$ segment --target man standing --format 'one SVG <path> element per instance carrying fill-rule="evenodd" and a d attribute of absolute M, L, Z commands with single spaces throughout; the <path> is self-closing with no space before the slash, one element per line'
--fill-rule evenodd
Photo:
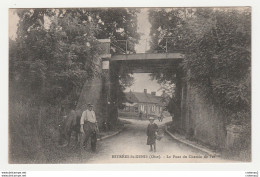
<path fill-rule="evenodd" d="M 94 153 L 96 150 L 97 134 L 99 130 L 96 118 L 95 113 L 93 110 L 93 106 L 92 104 L 88 104 L 87 106 L 87 110 L 83 112 L 80 121 L 80 131 L 82 134 L 80 145 L 82 151 L 85 142 L 87 144 L 88 139 L 91 138 L 91 149 Z"/>

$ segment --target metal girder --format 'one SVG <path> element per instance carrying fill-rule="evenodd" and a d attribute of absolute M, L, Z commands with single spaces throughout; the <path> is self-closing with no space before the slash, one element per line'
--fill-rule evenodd
<path fill-rule="evenodd" d="M 155 54 L 147 53 L 141 53 L 137 54 L 131 54 L 119 55 L 115 55 L 111 57 L 111 61 L 120 61 L 124 60 L 128 61 L 133 60 L 169 60 L 182 59 L 184 58 L 184 54 L 180 53 L 153 53 Z"/>

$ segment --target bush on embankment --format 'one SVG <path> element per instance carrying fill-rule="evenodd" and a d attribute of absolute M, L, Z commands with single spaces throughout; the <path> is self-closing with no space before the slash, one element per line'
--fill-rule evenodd
<path fill-rule="evenodd" d="M 29 103 L 15 102 L 10 102 L 9 119 L 9 163 L 47 163 L 53 160 L 50 158 L 58 158 L 58 154 L 53 151 L 49 151 L 50 149 L 54 150 L 55 148 L 58 152 L 57 144 L 59 136 L 58 126 L 59 110 L 57 107 L 49 106 L 35 106 Z"/>

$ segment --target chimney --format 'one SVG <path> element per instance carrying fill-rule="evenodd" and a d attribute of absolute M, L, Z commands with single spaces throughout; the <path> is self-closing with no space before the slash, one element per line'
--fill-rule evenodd
<path fill-rule="evenodd" d="M 156 92 L 151 92 L 151 95 L 156 96 Z"/>
<path fill-rule="evenodd" d="M 147 94 L 147 89 L 144 89 L 144 93 Z"/>

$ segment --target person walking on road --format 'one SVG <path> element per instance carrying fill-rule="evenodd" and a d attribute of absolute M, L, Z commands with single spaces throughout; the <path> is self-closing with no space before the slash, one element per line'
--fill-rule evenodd
<path fill-rule="evenodd" d="M 162 122 L 165 117 L 164 112 L 163 110 L 160 114 L 159 119 L 158 117 L 159 122 Z"/>
<path fill-rule="evenodd" d="M 139 114 L 139 119 L 142 120 L 142 119 L 143 114 L 141 110 Z"/>
<path fill-rule="evenodd" d="M 84 145 L 87 145 L 87 142 L 90 137 L 91 139 L 91 149 L 94 153 L 96 150 L 97 134 L 99 131 L 97 122 L 96 118 L 95 113 L 93 110 L 93 106 L 92 104 L 88 104 L 87 106 L 87 110 L 83 112 L 80 121 L 80 131 L 82 135 L 81 137 L 80 146 L 81 150 L 83 150 Z"/>
<path fill-rule="evenodd" d="M 154 123 L 154 118 L 152 117 L 149 118 L 150 123 L 149 123 L 147 128 L 147 132 L 146 132 L 148 137 L 147 140 L 147 145 L 150 145 L 150 152 L 152 151 L 156 152 L 156 137 L 158 132 L 158 128 L 157 124 Z"/>

